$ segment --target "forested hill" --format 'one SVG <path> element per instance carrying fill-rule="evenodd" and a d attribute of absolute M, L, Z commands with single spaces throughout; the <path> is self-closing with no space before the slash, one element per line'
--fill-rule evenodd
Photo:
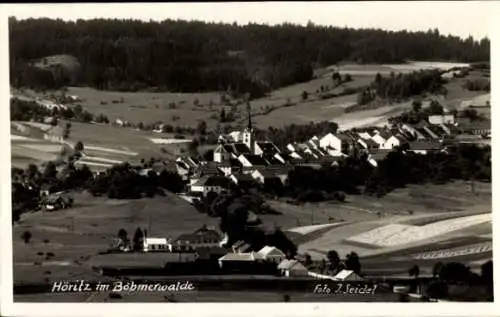
<path fill-rule="evenodd" d="M 61 85 L 89 85 L 99 89 L 134 90 L 155 87 L 161 90 L 189 92 L 228 89 L 239 92 L 249 92 L 255 96 L 274 88 L 312 79 L 314 67 L 329 65 L 344 61 L 363 63 L 398 63 L 407 60 L 439 60 L 468 62 L 489 60 L 489 39 L 475 41 L 471 38 L 464 40 L 457 37 L 440 35 L 437 31 L 419 32 L 392 32 L 369 29 L 360 30 L 309 25 L 305 27 L 289 24 L 274 26 L 252 24 L 244 26 L 209 23 L 166 20 L 162 22 L 146 22 L 131 20 L 107 20 L 101 19 L 66 22 L 61 20 L 39 19 L 18 20 L 10 18 L 11 79 L 13 85 L 50 88 Z M 40 67 L 40 58 L 61 54 L 75 56 L 79 64 L 77 70 L 73 67 L 71 71 L 60 67 Z M 33 61 L 38 61 L 38 66 L 34 67 Z"/>

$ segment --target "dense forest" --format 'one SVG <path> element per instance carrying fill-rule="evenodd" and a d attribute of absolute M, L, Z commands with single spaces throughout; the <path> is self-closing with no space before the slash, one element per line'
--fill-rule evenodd
<path fill-rule="evenodd" d="M 11 79 L 14 86 L 26 86 L 36 88 L 54 88 L 64 85 L 86 85 L 100 89 L 123 90 L 156 89 L 164 91 L 180 91 L 184 92 L 216 90 L 227 90 L 237 93 L 249 93 L 253 97 L 261 95 L 271 89 L 312 79 L 314 67 L 330 65 L 345 61 L 361 63 L 396 63 L 408 60 L 438 60 L 472 62 L 489 60 L 489 40 L 474 41 L 471 37 L 467 39 L 451 36 L 442 36 L 436 29 L 425 32 L 394 32 L 372 29 L 352 29 L 310 25 L 304 26 L 288 24 L 273 26 L 255 24 L 243 25 L 165 20 L 161 22 L 145 22 L 134 20 L 107 20 L 101 19 L 66 22 L 61 20 L 41 19 L 18 20 L 10 18 L 10 49 Z M 75 56 L 78 67 L 52 66 L 42 58 L 61 54 Z"/>

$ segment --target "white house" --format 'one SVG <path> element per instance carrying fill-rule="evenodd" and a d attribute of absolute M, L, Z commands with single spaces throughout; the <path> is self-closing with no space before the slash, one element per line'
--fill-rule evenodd
<path fill-rule="evenodd" d="M 172 251 L 172 247 L 168 240 L 165 238 L 153 238 L 147 237 L 143 239 L 143 250 L 144 252 L 155 251 Z"/>
<path fill-rule="evenodd" d="M 371 139 L 377 143 L 378 145 L 379 143 L 379 147 L 382 148 L 384 144 L 384 143 L 393 135 L 385 131 L 381 131 L 379 132 L 374 134 Z"/>
<path fill-rule="evenodd" d="M 387 139 L 386 141 L 382 146 L 381 148 L 384 149 L 393 149 L 400 146 L 406 142 L 407 142 L 406 139 L 399 135 L 394 135 Z"/>
<path fill-rule="evenodd" d="M 277 264 L 282 262 L 286 257 L 286 255 L 279 249 L 273 246 L 266 246 L 260 250 L 259 249 L 258 254 L 266 261 L 277 263 Z"/>
<path fill-rule="evenodd" d="M 306 267 L 302 264 L 296 260 L 290 260 L 286 259 L 279 263 L 278 267 L 277 267 L 281 274 L 287 277 L 296 276 L 308 276 L 308 271 Z"/>
<path fill-rule="evenodd" d="M 207 193 L 212 192 L 219 194 L 228 190 L 229 188 L 229 181 L 226 177 L 214 175 L 209 176 L 205 175 L 198 180 L 194 183 L 190 185 L 191 192 L 196 193 L 202 194 L 204 197 Z"/>
<path fill-rule="evenodd" d="M 333 134 L 332 133 L 328 133 L 319 140 L 320 146 L 323 148 L 329 148 L 329 147 L 333 148 L 337 150 L 340 150 L 341 146 L 341 142 L 339 138 Z"/>
<path fill-rule="evenodd" d="M 451 114 L 446 114 L 448 115 L 430 115 L 428 118 L 429 123 L 432 124 L 436 125 L 441 124 L 454 124 L 455 122 L 455 116 Z"/>
<path fill-rule="evenodd" d="M 354 272 L 351 270 L 343 270 L 338 273 L 338 274 L 334 276 L 334 280 L 339 281 L 363 281 L 363 278 L 362 278 Z"/>

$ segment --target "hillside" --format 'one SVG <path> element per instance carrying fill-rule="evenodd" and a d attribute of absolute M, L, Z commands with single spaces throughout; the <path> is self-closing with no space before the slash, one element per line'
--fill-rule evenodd
<path fill-rule="evenodd" d="M 224 24 L 179 21 L 145 22 L 130 20 L 105 20 L 101 19 L 73 22 L 45 19 L 18 20 L 10 18 L 10 53 L 12 83 L 17 86 L 56 88 L 69 83 L 110 90 L 133 91 L 150 88 L 163 91 L 190 92 L 228 90 L 238 93 L 249 93 L 253 97 L 261 96 L 273 89 L 311 80 L 314 74 L 314 69 L 347 61 L 363 64 L 401 63 L 410 60 L 480 61 L 489 60 L 489 39 L 475 41 L 440 35 L 438 31 L 418 32 L 392 32 L 369 29 L 360 30 L 309 25 L 305 27 L 291 24 L 273 26 L 254 24 L 243 26 Z M 74 56 L 81 65 L 81 76 L 74 78 L 61 74 L 51 74 L 32 66 L 33 62 L 38 63 L 44 58 L 63 54 Z"/>

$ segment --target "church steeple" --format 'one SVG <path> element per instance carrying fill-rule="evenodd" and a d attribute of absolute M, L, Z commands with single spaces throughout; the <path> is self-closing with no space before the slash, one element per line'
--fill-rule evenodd
<path fill-rule="evenodd" d="M 244 142 L 253 154 L 254 152 L 254 148 L 253 131 L 251 119 L 251 109 L 250 104 L 251 103 L 247 102 L 247 106 L 248 124 L 246 128 L 244 129 L 243 134 L 243 144 Z"/>
<path fill-rule="evenodd" d="M 249 102 L 247 102 L 247 107 L 246 105 L 248 120 L 248 124 L 247 129 L 251 131 L 252 131 L 251 113 L 251 107 Z"/>

